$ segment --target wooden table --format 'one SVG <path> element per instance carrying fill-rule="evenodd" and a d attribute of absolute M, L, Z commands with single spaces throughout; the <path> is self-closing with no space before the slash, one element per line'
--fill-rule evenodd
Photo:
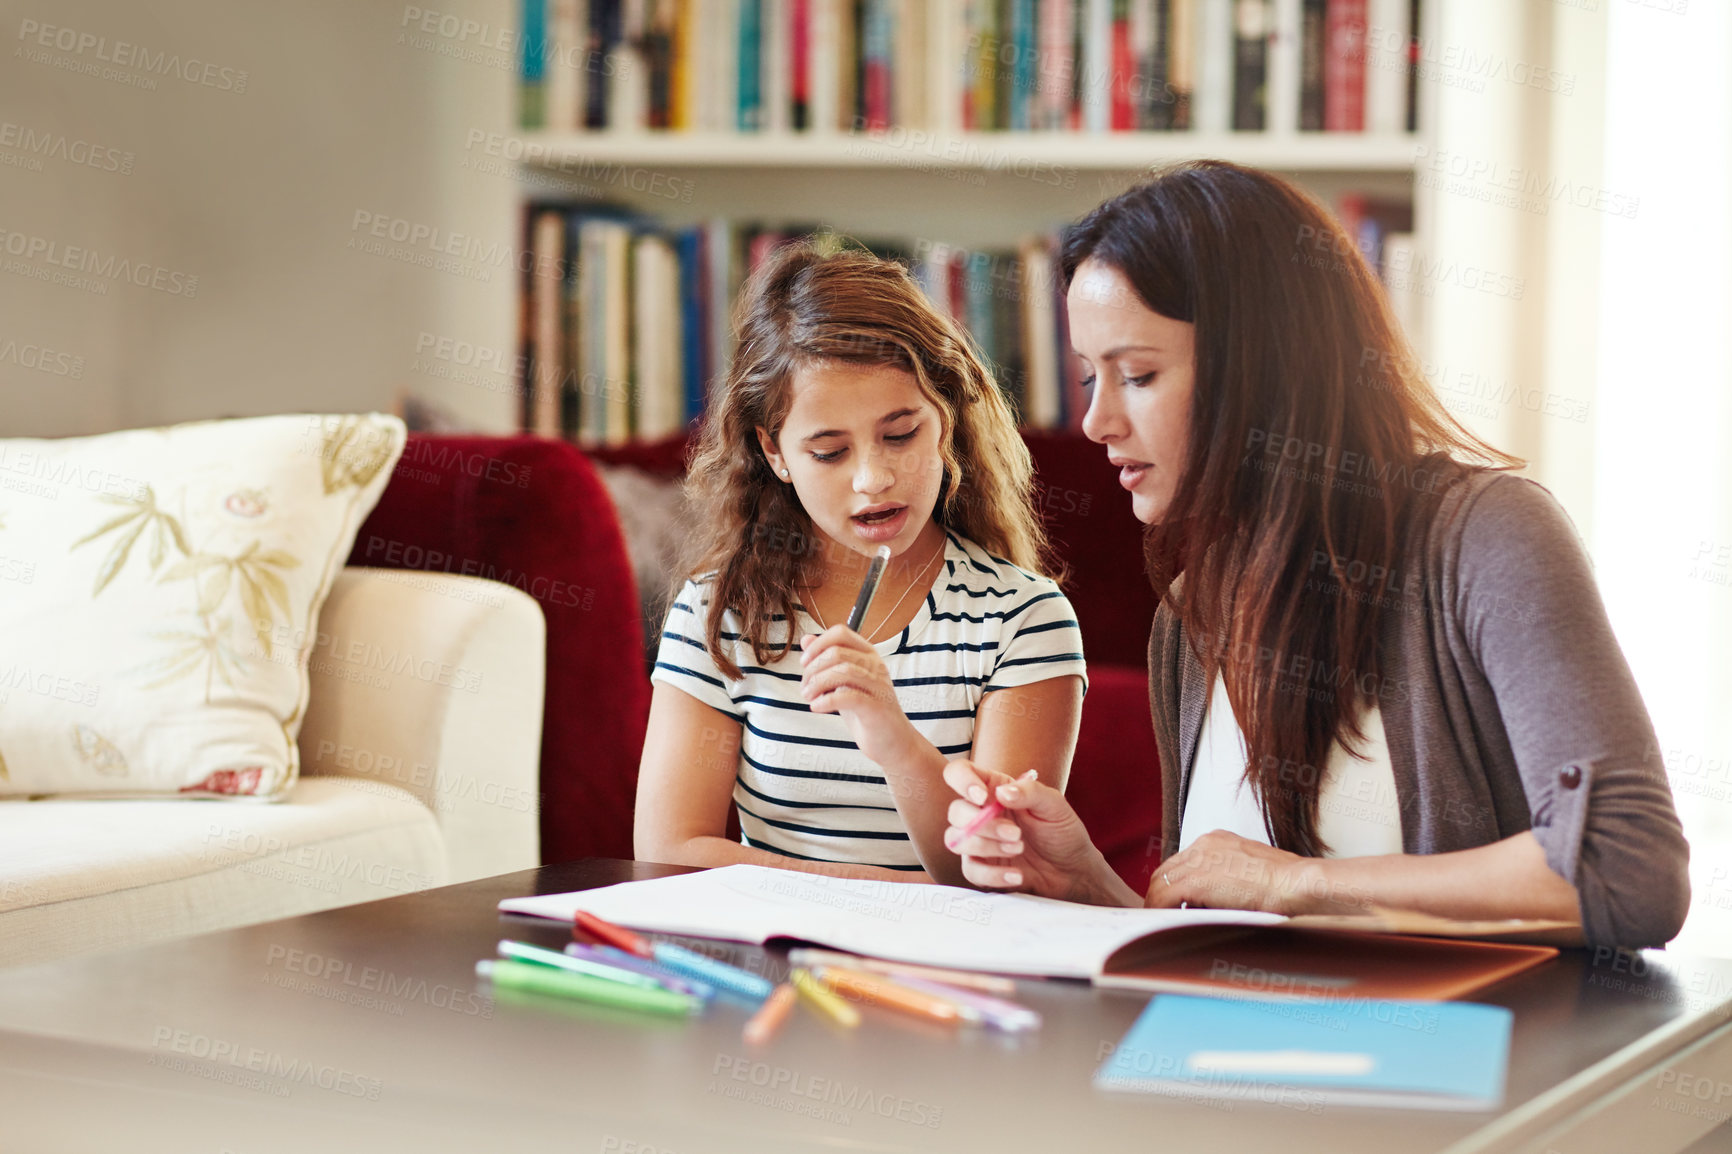
<path fill-rule="evenodd" d="M 1687 1149 L 1732 1114 L 1732 962 L 1576 951 L 1477 997 L 1516 1011 L 1506 1103 L 1495 1113 L 1453 1113 L 1196 1101 L 1102 1094 L 1090 1077 L 1145 1004 L 1147 997 L 1058 981 L 1022 981 L 1018 997 L 1045 1015 L 1043 1029 L 1021 1037 L 935 1027 L 868 1008 L 862 1028 L 849 1034 L 802 1013 L 762 1052 L 741 1043 L 745 1009 L 719 1005 L 697 1021 L 662 1021 L 566 1003 L 494 1001 L 472 971 L 503 936 L 557 946 L 569 937 L 560 925 L 498 915 L 497 901 L 679 872 L 666 867 L 591 859 L 114 954 L 0 972 L 0 1150 L 233 1151 L 415 1150 L 419 1152 L 554 1149 L 619 1154 L 841 1150 L 1160 1152 L 1555 1151 L 1565 1154 L 1650 1154 Z M 783 951 L 707 944 L 710 951 L 775 979 L 787 972 Z M 1695 1151 L 1722 1148 L 1712 1134 Z"/>

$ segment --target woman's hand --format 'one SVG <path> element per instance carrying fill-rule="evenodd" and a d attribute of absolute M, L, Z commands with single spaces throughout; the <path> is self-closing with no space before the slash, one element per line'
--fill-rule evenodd
<path fill-rule="evenodd" d="M 1223 830 L 1216 830 L 1202 836 L 1185 849 L 1163 862 L 1153 877 L 1143 903 L 1149 907 L 1177 907 L 1183 904 L 1205 907 L 1269 911 L 1290 916 L 1303 913 L 1364 913 L 1368 904 L 1347 887 L 1334 886 L 1325 875 L 1324 863 L 1319 859 L 1299 856 Z"/>
<path fill-rule="evenodd" d="M 943 779 L 960 797 L 950 803 L 945 845 L 962 856 L 964 878 L 978 887 L 1016 889 L 1049 897 L 1107 905 L 1138 905 L 1136 894 L 1119 879 L 1092 843 L 1084 826 L 1061 792 L 1042 784 L 1032 771 L 1017 779 L 979 766 L 964 758 L 948 761 Z M 989 791 L 1006 812 L 966 839 L 961 836 L 989 801 Z"/>
<path fill-rule="evenodd" d="M 891 676 L 881 656 L 860 634 L 844 625 L 832 626 L 822 633 L 801 638 L 803 674 L 801 692 L 813 713 L 839 713 L 863 755 L 880 766 L 895 764 L 907 759 L 924 742 L 897 701 Z"/>

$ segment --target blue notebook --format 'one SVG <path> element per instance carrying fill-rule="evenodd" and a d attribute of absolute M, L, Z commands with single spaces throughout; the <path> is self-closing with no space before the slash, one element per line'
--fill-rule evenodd
<path fill-rule="evenodd" d="M 1505 1008 L 1469 1003 L 1366 999 L 1319 1001 L 1226 999 L 1161 994 L 1153 999 L 1093 1078 L 1097 1089 L 1144 1092 L 1206 1100 L 1239 1099 L 1304 1108 L 1325 1103 L 1452 1110 L 1491 1110 L 1503 1097 L 1512 1014 Z"/>

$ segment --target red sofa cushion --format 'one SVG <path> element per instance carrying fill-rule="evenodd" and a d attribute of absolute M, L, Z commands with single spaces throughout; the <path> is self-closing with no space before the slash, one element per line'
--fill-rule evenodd
<path fill-rule="evenodd" d="M 642 641 L 634 580 L 612 502 L 589 460 L 567 442 L 534 438 L 413 436 L 375 511 L 361 527 L 348 562 L 352 565 L 467 574 L 510 583 L 536 599 L 546 619 L 547 659 L 540 781 L 541 858 L 550 863 L 590 856 L 632 858 L 632 819 L 636 776 L 648 713 L 649 687 L 642 665 Z"/>
<path fill-rule="evenodd" d="M 1147 644 L 1156 602 L 1142 563 L 1142 527 L 1131 511 L 1130 496 L 1118 482 L 1118 470 L 1108 462 L 1105 448 L 1074 433 L 1025 429 L 1022 434 L 1035 462 L 1035 501 L 1043 513 L 1054 552 L 1070 569 L 1064 588 L 1076 611 L 1084 640 L 1084 652 L 1091 670 L 1098 665 L 1146 667 Z"/>
<path fill-rule="evenodd" d="M 1149 689 L 1145 668 L 1119 665 L 1099 665 L 1089 662 L 1090 687 L 1083 703 L 1079 733 L 1066 795 L 1099 850 L 1122 879 L 1140 895 L 1145 892 L 1160 855 L 1162 792 L 1159 760 L 1149 710 Z"/>

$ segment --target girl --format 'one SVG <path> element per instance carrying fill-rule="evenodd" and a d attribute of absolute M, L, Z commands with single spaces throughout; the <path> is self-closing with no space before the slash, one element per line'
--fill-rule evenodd
<path fill-rule="evenodd" d="M 1007 772 L 1033 770 L 1046 787 L 1063 790 L 1086 680 L 1075 615 L 1053 580 L 1038 573 L 1045 537 L 1030 505 L 1031 463 L 1004 399 L 960 329 L 934 309 L 901 266 L 857 251 L 827 255 L 796 244 L 779 250 L 751 277 L 736 312 L 737 354 L 703 425 L 687 488 L 699 520 L 687 579 L 670 608 L 658 655 L 634 829 L 638 859 L 704 866 L 749 862 L 858 878 L 962 882 L 960 860 L 942 845 L 948 794 L 940 777 L 947 758 L 962 756 Z M 858 632 L 844 625 L 872 553 L 888 544 L 893 556 Z M 740 814 L 741 842 L 726 838 L 730 798 Z"/>
<path fill-rule="evenodd" d="M 1278 177 L 1209 161 L 1169 170 L 1097 208 L 1068 234 L 1062 259 L 1072 338 L 1094 381 L 1084 432 L 1104 447 L 1148 532 L 1146 561 L 1161 598 L 1150 640 L 1150 693 L 1162 768 L 1162 862 L 1143 896 L 1112 875 L 1060 794 L 956 761 L 947 770 L 953 827 L 968 823 L 993 788 L 1012 816 L 965 842 L 950 831 L 971 882 L 1108 904 L 1233 906 L 1296 913 L 1387 904 L 1461 918 L 1541 917 L 1576 921 L 1589 944 L 1659 946 L 1678 932 L 1688 906 L 1687 852 L 1649 719 L 1603 610 L 1586 555 L 1562 509 L 1544 488 L 1506 472 L 1520 463 L 1470 436 L 1443 409 L 1406 348 L 1373 273 L 1323 208 Z"/>

